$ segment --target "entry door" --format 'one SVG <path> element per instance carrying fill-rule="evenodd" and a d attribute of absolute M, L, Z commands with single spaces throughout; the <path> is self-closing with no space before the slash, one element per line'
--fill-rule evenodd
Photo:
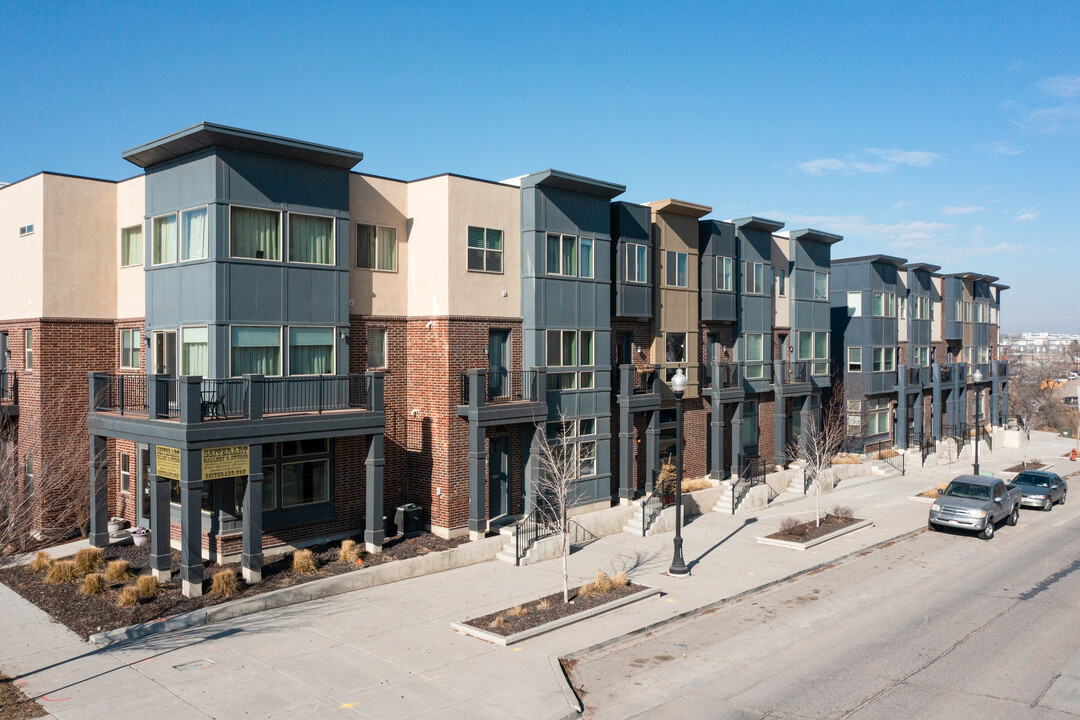
<path fill-rule="evenodd" d="M 490 439 L 489 470 L 489 518 L 496 518 L 508 513 L 509 499 L 509 472 L 510 450 L 509 438 L 502 437 Z"/>
<path fill-rule="evenodd" d="M 153 333 L 154 344 L 153 363 L 154 373 L 176 376 L 176 364 L 177 354 L 176 331 L 160 331 Z"/>
<path fill-rule="evenodd" d="M 151 511 L 149 473 L 149 455 L 148 446 L 138 444 L 135 457 L 136 471 L 136 489 L 139 500 L 137 510 L 137 524 L 150 528 Z"/>
<path fill-rule="evenodd" d="M 709 333 L 707 337 L 707 365 L 710 367 L 717 362 L 720 355 L 720 342 L 719 335 L 715 333 Z"/>
<path fill-rule="evenodd" d="M 508 374 L 510 363 L 510 346 L 508 330 L 489 330 L 489 359 L 488 378 L 490 398 L 506 397 L 510 391 Z"/>
<path fill-rule="evenodd" d="M 631 333 L 622 332 L 617 334 L 616 351 L 616 363 L 619 365 L 633 363 L 633 337 Z"/>

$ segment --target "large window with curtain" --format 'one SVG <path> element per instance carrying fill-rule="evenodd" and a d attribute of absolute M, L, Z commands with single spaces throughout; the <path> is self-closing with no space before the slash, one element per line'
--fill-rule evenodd
<path fill-rule="evenodd" d="M 128 267 L 141 265 L 143 256 L 142 243 L 143 233 L 141 224 L 121 230 L 121 267 Z"/>
<path fill-rule="evenodd" d="M 189 327 L 181 328 L 180 334 L 181 338 L 181 375 L 206 377 L 208 373 L 208 327 Z"/>
<path fill-rule="evenodd" d="M 334 222 L 333 218 L 290 213 L 288 217 L 289 237 L 289 262 L 331 265 L 335 264 L 334 239 Z"/>
<path fill-rule="evenodd" d="M 382 368 L 386 367 L 387 349 L 387 332 L 386 328 L 372 328 L 368 330 L 368 368 Z"/>
<path fill-rule="evenodd" d="M 301 328 L 295 327 L 289 329 L 289 375 L 307 375 L 334 374 L 334 328 Z"/>
<path fill-rule="evenodd" d="M 387 271 L 397 271 L 397 253 L 396 228 L 392 227 L 357 223 L 357 268 Z"/>
<path fill-rule="evenodd" d="M 270 376 L 277 376 L 281 374 L 281 329 L 277 327 L 256 327 L 234 326 L 231 330 L 231 374 L 235 377 L 247 374 L 260 374 Z"/>
<path fill-rule="evenodd" d="M 176 213 L 157 217 L 152 220 L 152 265 L 175 263 L 177 258 L 177 218 Z"/>
<path fill-rule="evenodd" d="M 468 226 L 467 231 L 467 270 L 474 272 L 502 273 L 503 269 L 503 230 Z"/>
<path fill-rule="evenodd" d="M 137 329 L 126 329 L 120 331 L 121 347 L 120 367 L 123 369 L 131 369 L 138 370 L 140 367 L 141 351 L 140 344 L 141 332 Z"/>
<path fill-rule="evenodd" d="M 230 256 L 236 258 L 245 258 L 276 261 L 281 260 L 281 213 L 275 211 L 233 206 L 230 215 Z"/>
<path fill-rule="evenodd" d="M 181 261 L 204 259 L 208 256 L 208 214 L 206 206 L 181 212 L 180 253 Z"/>

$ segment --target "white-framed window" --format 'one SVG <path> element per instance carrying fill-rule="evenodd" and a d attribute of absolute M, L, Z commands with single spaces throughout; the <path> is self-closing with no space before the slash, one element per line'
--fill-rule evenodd
<path fill-rule="evenodd" d="M 670 364 L 681 364 L 687 362 L 687 342 L 686 333 L 676 333 L 668 332 L 666 335 L 666 362 Z"/>
<path fill-rule="evenodd" d="M 25 481 L 25 493 L 32 496 L 33 490 L 35 472 L 34 463 L 34 457 L 33 453 L 27 453 L 26 455 L 24 467 Z"/>
<path fill-rule="evenodd" d="M 142 265 L 143 249 L 143 230 L 141 225 L 138 225 L 121 229 L 121 258 L 120 263 L 121 267 L 129 267 Z"/>
<path fill-rule="evenodd" d="M 133 369 L 138 370 L 140 367 L 140 359 L 141 355 L 140 348 L 141 332 L 137 329 L 124 329 L 120 331 L 120 346 L 121 350 L 120 359 L 120 367 L 123 369 Z"/>
<path fill-rule="evenodd" d="M 799 331 L 798 360 L 812 362 L 812 375 L 822 375 L 828 373 L 828 341 L 829 333 L 824 331 Z"/>
<path fill-rule="evenodd" d="M 896 348 L 892 347 L 883 348 L 881 347 L 873 347 L 872 371 L 876 372 L 883 371 L 887 372 L 896 370 Z"/>
<path fill-rule="evenodd" d="M 230 206 L 230 257 L 274 261 L 280 261 L 282 256 L 281 247 L 281 212 L 277 211 L 239 206 Z"/>
<path fill-rule="evenodd" d="M 20 237 L 29 235 L 33 234 L 35 229 L 33 224 L 29 224 L 25 226 L 20 226 L 19 231 L 19 235 Z"/>
<path fill-rule="evenodd" d="M 972 302 L 964 302 L 964 322 L 968 323 L 972 322 Z"/>
<path fill-rule="evenodd" d="M 764 291 L 764 263 L 748 262 L 744 262 L 744 292 L 750 294 L 762 294 Z"/>
<path fill-rule="evenodd" d="M 25 329 L 24 334 L 24 370 L 32 373 L 34 365 L 33 329 Z"/>
<path fill-rule="evenodd" d="M 778 269 L 776 272 L 776 293 L 778 297 L 786 297 L 786 271 L 782 269 Z"/>
<path fill-rule="evenodd" d="M 873 292 L 873 316 L 878 317 L 896 317 L 896 293 Z"/>
<path fill-rule="evenodd" d="M 275 326 L 231 326 L 230 331 L 230 364 L 232 377 L 237 377 L 247 374 L 258 374 L 266 376 L 281 376 L 281 340 L 282 328 Z"/>
<path fill-rule="evenodd" d="M 626 259 L 625 278 L 626 282 L 643 284 L 648 282 L 648 247 L 644 245 L 630 243 L 625 246 Z"/>
<path fill-rule="evenodd" d="M 368 367 L 375 369 L 387 367 L 387 328 L 369 328 L 367 332 L 368 349 Z"/>
<path fill-rule="evenodd" d="M 289 375 L 317 375 L 334 374 L 335 361 L 334 354 L 334 338 L 336 329 L 331 327 L 289 327 Z"/>
<path fill-rule="evenodd" d="M 581 477 L 590 477 L 596 474 L 596 441 L 583 441 L 578 444 L 578 453 L 580 472 Z"/>
<path fill-rule="evenodd" d="M 152 234 L 152 265 L 158 265 L 175 263 L 177 259 L 177 213 L 171 213 L 153 218 L 151 222 Z"/>
<path fill-rule="evenodd" d="M 958 300 L 955 303 L 955 321 L 959 322 L 962 321 L 963 315 L 963 305 L 962 301 Z"/>
<path fill-rule="evenodd" d="M 898 313 L 899 319 L 904 320 L 906 317 L 906 298 L 902 297 L 898 297 L 897 301 L 898 303 Z"/>
<path fill-rule="evenodd" d="M 743 403 L 742 441 L 743 445 L 755 445 L 758 441 L 758 401 L 748 400 Z"/>
<path fill-rule="evenodd" d="M 862 312 L 862 291 L 847 291 L 847 313 L 848 317 L 860 317 Z"/>
<path fill-rule="evenodd" d="M 391 272 L 397 271 L 397 243 L 395 227 L 357 223 L 357 268 Z"/>
<path fill-rule="evenodd" d="M 727 291 L 732 291 L 734 280 L 733 276 L 734 270 L 734 259 L 730 257 L 718 256 L 716 259 L 716 286 L 718 290 Z"/>
<path fill-rule="evenodd" d="M 763 334 L 759 333 L 751 333 L 745 335 L 745 356 L 747 364 L 745 370 L 747 379 L 759 379 L 763 377 L 764 362 L 764 355 Z"/>
<path fill-rule="evenodd" d="M 819 300 L 828 300 L 829 292 L 829 274 L 824 272 L 814 272 L 814 279 L 815 283 L 814 288 L 814 299 Z"/>
<path fill-rule="evenodd" d="M 869 425 L 868 430 L 870 435 L 875 435 L 889 432 L 890 410 L 890 401 L 886 398 L 868 399 L 867 404 L 868 417 Z"/>
<path fill-rule="evenodd" d="M 547 235 L 547 275 L 577 276 L 579 272 L 578 257 L 578 237 L 570 235 L 561 235 L 552 233 Z M 592 274 L 591 241 L 589 247 L 589 278 Z"/>
<path fill-rule="evenodd" d="M 677 287 L 684 288 L 688 287 L 688 254 L 684 252 L 670 251 L 665 251 L 665 284 L 669 287 Z"/>
<path fill-rule="evenodd" d="M 569 453 L 569 457 L 578 457 L 578 477 L 590 477 L 596 475 L 596 441 L 587 438 L 596 434 L 596 418 L 583 418 L 576 421 L 569 421 L 565 424 L 557 421 L 547 423 L 545 429 L 548 442 L 553 444 L 553 449 L 557 454 Z"/>
<path fill-rule="evenodd" d="M 474 272 L 503 273 L 503 230 L 496 229 L 468 226 L 467 231 L 467 270 Z"/>
<path fill-rule="evenodd" d="M 119 468 L 120 488 L 121 492 L 129 493 L 131 490 L 131 455 L 122 451 L 119 455 Z"/>
<path fill-rule="evenodd" d="M 547 366 L 552 367 L 570 367 L 578 365 L 578 330 L 547 330 L 546 334 L 547 346 Z"/>
<path fill-rule="evenodd" d="M 578 420 L 578 430 L 577 432 L 578 436 L 586 437 L 596 434 L 596 418 L 583 418 Z"/>
<path fill-rule="evenodd" d="M 915 347 L 911 349 L 911 365 L 915 366 L 924 367 L 929 365 L 929 347 Z"/>
<path fill-rule="evenodd" d="M 208 208 L 204 206 L 180 212 L 180 260 L 184 261 L 208 258 Z"/>
<path fill-rule="evenodd" d="M 199 376 L 206 377 L 208 373 L 208 326 L 195 326 L 193 327 L 181 327 L 180 332 L 180 374 L 186 376 Z"/>
<path fill-rule="evenodd" d="M 335 220 L 330 217 L 293 213 L 288 214 L 288 258 L 290 262 L 325 265 L 334 265 L 336 261 L 335 244 Z"/>
<path fill-rule="evenodd" d="M 580 277 L 585 278 L 593 278 L 594 274 L 593 238 L 581 237 L 579 241 L 580 271 Z"/>
<path fill-rule="evenodd" d="M 849 347 L 847 350 L 847 372 L 862 372 L 862 347 Z"/>

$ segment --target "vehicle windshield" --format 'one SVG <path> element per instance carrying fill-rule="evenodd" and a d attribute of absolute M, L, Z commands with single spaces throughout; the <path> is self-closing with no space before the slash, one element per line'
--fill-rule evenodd
<path fill-rule="evenodd" d="M 953 481 L 946 489 L 944 495 L 952 497 L 973 499 L 980 500 L 989 500 L 990 496 L 991 488 L 988 486 L 959 481 Z"/>
<path fill-rule="evenodd" d="M 1045 476 L 1032 474 L 1032 473 L 1021 472 L 1012 480 L 1012 484 L 1020 484 L 1037 487 L 1049 488 L 1049 479 Z"/>

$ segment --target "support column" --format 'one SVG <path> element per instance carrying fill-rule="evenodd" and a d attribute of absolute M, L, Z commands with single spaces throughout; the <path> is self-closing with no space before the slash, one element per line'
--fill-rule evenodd
<path fill-rule="evenodd" d="M 182 592 L 187 597 L 201 597 L 204 572 L 201 554 L 202 521 L 201 507 L 203 484 L 202 479 L 201 452 L 197 450 L 181 450 L 180 498 L 181 502 L 181 560 L 180 575 L 182 582 Z"/>
<path fill-rule="evenodd" d="M 943 404 L 941 378 L 941 366 L 936 364 L 933 367 L 933 378 L 931 404 L 932 436 L 936 442 L 942 438 L 942 418 Z"/>
<path fill-rule="evenodd" d="M 634 474 L 635 458 L 633 413 L 629 410 L 629 397 L 620 397 L 619 404 L 619 483 L 618 496 L 621 503 L 626 504 L 633 500 L 635 493 Z M 625 375 L 626 367 L 620 370 L 620 375 Z"/>
<path fill-rule="evenodd" d="M 527 457 L 523 480 L 523 512 L 528 514 L 535 508 L 539 489 L 540 475 L 542 471 L 542 458 L 541 449 L 538 439 L 538 434 L 545 431 L 535 425 L 524 426 L 523 433 L 523 452 L 527 449 Z"/>
<path fill-rule="evenodd" d="M 384 503 L 384 432 L 378 432 L 369 436 L 367 456 L 365 462 L 366 483 L 365 516 L 365 529 L 364 533 L 365 549 L 370 553 L 381 553 L 385 532 L 383 519 Z"/>
<path fill-rule="evenodd" d="M 922 394 L 916 395 L 916 400 L 913 407 L 913 422 L 914 426 L 921 437 L 924 431 L 924 422 L 923 407 L 924 403 Z"/>
<path fill-rule="evenodd" d="M 714 479 L 722 480 L 724 472 L 723 467 L 724 446 L 723 431 L 725 425 L 724 418 L 724 406 L 719 399 L 719 393 L 722 388 L 722 383 L 718 365 L 714 364 L 710 369 L 712 380 L 711 413 L 709 430 L 711 439 L 710 447 L 711 453 L 709 460 L 709 476 Z"/>
<path fill-rule="evenodd" d="M 743 411 L 743 402 L 740 401 L 735 404 L 735 410 L 731 426 L 732 449 L 731 450 L 731 478 L 738 478 L 741 472 L 741 462 L 743 454 L 742 435 Z"/>
<path fill-rule="evenodd" d="M 108 520 L 108 482 L 107 441 L 105 437 L 90 434 L 89 440 L 90 515 L 90 525 L 89 542 L 94 547 L 103 548 L 109 545 Z"/>
<path fill-rule="evenodd" d="M 815 391 L 813 394 L 804 399 L 802 407 L 800 411 L 801 415 L 800 431 L 805 441 L 800 447 L 806 446 L 812 439 L 811 428 L 818 428 L 818 420 L 817 415 L 811 405 L 811 398 L 819 398 L 818 407 L 821 408 L 820 395 L 820 391 Z"/>
<path fill-rule="evenodd" d="M 786 430 L 787 416 L 786 409 L 787 398 L 778 395 L 774 397 L 774 463 L 781 468 L 786 467 L 787 463 L 787 443 Z"/>
<path fill-rule="evenodd" d="M 1001 414 L 1002 426 L 1004 427 L 1008 426 L 1009 411 L 1008 406 L 1008 391 L 1009 383 L 1006 381 L 1001 384 Z"/>
<path fill-rule="evenodd" d="M 967 424 L 968 410 L 968 392 L 965 378 L 959 390 L 958 401 L 956 405 L 956 422 L 957 426 L 965 426 L 965 433 Z"/>
<path fill-rule="evenodd" d="M 648 424 L 646 432 L 646 492 L 652 492 L 655 487 L 655 481 L 659 473 L 659 451 L 660 441 L 659 410 L 649 410 L 648 415 Z"/>
<path fill-rule="evenodd" d="M 908 424 L 907 420 L 908 414 L 908 398 L 906 386 L 901 385 L 898 395 L 896 414 L 896 422 L 894 426 L 894 444 L 901 450 L 906 450 L 908 446 Z M 902 365 L 899 373 L 905 373 L 905 369 Z"/>
<path fill-rule="evenodd" d="M 486 429 L 470 419 L 468 460 L 469 464 L 469 522 L 470 540 L 479 540 L 485 537 L 487 529 L 486 504 L 487 458 Z"/>
<path fill-rule="evenodd" d="M 262 456 L 262 444 L 254 444 L 249 447 L 249 471 L 243 499 L 242 532 L 242 549 L 241 562 L 243 579 L 249 584 L 261 582 L 261 569 L 263 565 L 262 520 L 263 487 Z M 372 477 L 369 469 L 367 477 Z"/>
<path fill-rule="evenodd" d="M 1001 390 L 1000 371 L 999 363 L 996 360 L 992 362 L 991 389 L 990 425 L 993 427 L 1003 425 L 999 412 L 1000 406 L 1000 394 Z"/>
<path fill-rule="evenodd" d="M 171 568 L 172 560 L 171 551 L 170 480 L 157 475 L 156 451 L 157 446 L 149 445 L 150 470 L 147 480 L 150 490 L 150 535 L 151 547 L 150 556 L 151 572 L 160 582 L 171 581 Z"/>

